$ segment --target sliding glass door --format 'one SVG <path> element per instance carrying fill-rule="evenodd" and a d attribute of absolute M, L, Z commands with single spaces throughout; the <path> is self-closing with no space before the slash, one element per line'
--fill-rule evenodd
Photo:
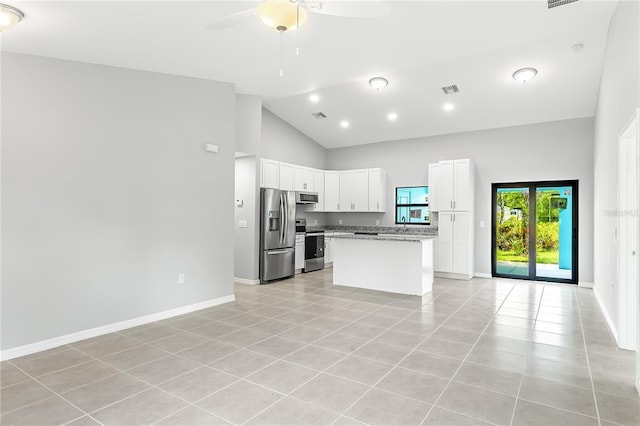
<path fill-rule="evenodd" d="M 493 199 L 492 204 L 492 276 L 558 282 L 577 283 L 577 195 L 578 181 L 554 181 L 546 182 L 492 184 Z"/>

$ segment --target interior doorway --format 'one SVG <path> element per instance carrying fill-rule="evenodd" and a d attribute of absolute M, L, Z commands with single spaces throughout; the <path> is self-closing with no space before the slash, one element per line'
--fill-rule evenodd
<path fill-rule="evenodd" d="M 638 313 L 640 306 L 640 292 L 638 288 L 640 284 L 640 255 L 639 251 L 640 229 L 639 215 L 640 155 L 640 109 L 636 111 L 618 137 L 618 171 L 617 234 L 618 263 L 617 268 L 617 304 L 618 308 L 617 329 L 618 346 L 625 349 L 636 350 L 636 387 L 640 393 L 640 319 Z"/>
<path fill-rule="evenodd" d="M 578 284 L 578 181 L 540 181 L 538 182 L 502 183 L 492 185 L 492 275 L 498 277 L 513 278 Z"/>

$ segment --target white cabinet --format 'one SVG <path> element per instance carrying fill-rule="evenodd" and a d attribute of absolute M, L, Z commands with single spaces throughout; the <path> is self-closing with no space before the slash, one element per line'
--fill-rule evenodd
<path fill-rule="evenodd" d="M 295 250 L 295 270 L 303 269 L 305 264 L 305 235 L 296 235 Z"/>
<path fill-rule="evenodd" d="M 279 184 L 279 189 L 284 190 L 294 190 L 294 165 L 280 162 L 279 165 L 279 175 L 280 179 Z"/>
<path fill-rule="evenodd" d="M 317 170 L 313 169 L 313 191 L 318 193 L 318 202 L 313 206 L 312 210 L 315 211 L 320 212 L 324 211 L 325 189 L 325 172 L 322 170 Z"/>
<path fill-rule="evenodd" d="M 305 211 L 324 212 L 386 212 L 387 199 L 387 181 L 386 170 L 379 168 L 337 171 L 327 171 L 266 159 L 261 159 L 260 187 L 277 188 L 283 190 L 317 192 L 319 202 Z"/>
<path fill-rule="evenodd" d="M 429 208 L 431 212 L 436 212 L 440 211 L 439 205 L 439 201 L 440 173 L 439 163 L 433 163 L 429 165 L 428 169 L 429 203 Z"/>
<path fill-rule="evenodd" d="M 354 170 L 339 171 L 340 179 L 339 188 L 339 211 L 367 211 L 369 208 L 369 169 Z"/>
<path fill-rule="evenodd" d="M 473 162 L 468 159 L 442 161 L 429 165 L 429 182 L 430 206 L 432 211 L 438 212 L 438 243 L 436 271 L 444 277 L 469 279 L 473 277 L 474 269 L 474 196 L 475 175 Z"/>
<path fill-rule="evenodd" d="M 472 278 L 474 269 L 473 254 L 472 225 L 469 212 L 440 212 L 439 216 L 437 245 L 438 243 L 438 251 L 437 264 L 436 268 L 438 272 L 461 275 L 468 279 Z"/>
<path fill-rule="evenodd" d="M 339 211 L 340 195 L 340 172 L 336 171 L 324 171 L 324 180 L 325 184 L 324 189 L 324 212 L 334 212 Z"/>
<path fill-rule="evenodd" d="M 334 238 L 325 236 L 325 243 L 324 260 L 324 264 L 327 265 L 333 263 L 333 250 Z"/>
<path fill-rule="evenodd" d="M 313 181 L 314 177 L 313 173 L 313 169 L 307 167 L 299 166 L 294 166 L 294 190 L 299 191 L 314 191 Z"/>
<path fill-rule="evenodd" d="M 376 169 L 369 169 L 368 174 L 369 183 L 368 184 L 369 194 L 368 207 L 368 211 L 375 212 L 386 212 L 386 170 L 378 168 Z"/>
<path fill-rule="evenodd" d="M 439 166 L 440 178 L 436 190 L 438 198 L 437 203 L 438 211 L 467 211 L 472 208 L 473 178 L 473 163 L 468 159 L 454 160 L 440 161 Z"/>
<path fill-rule="evenodd" d="M 279 188 L 279 175 L 280 165 L 278 161 L 271 160 L 265 159 L 261 159 L 261 167 L 260 182 L 260 186 L 266 188 Z"/>

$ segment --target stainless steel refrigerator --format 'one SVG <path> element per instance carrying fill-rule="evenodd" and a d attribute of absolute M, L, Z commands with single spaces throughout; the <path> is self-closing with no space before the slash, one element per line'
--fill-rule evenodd
<path fill-rule="evenodd" d="M 296 204 L 295 191 L 283 191 L 276 189 L 262 188 L 260 194 L 260 262 L 259 266 L 260 282 L 263 283 L 292 276 L 295 272 L 295 239 L 296 235 L 295 224 Z"/>

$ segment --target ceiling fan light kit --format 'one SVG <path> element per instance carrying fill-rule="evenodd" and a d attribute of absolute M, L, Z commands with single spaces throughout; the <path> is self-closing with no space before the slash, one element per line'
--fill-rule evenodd
<path fill-rule="evenodd" d="M 0 32 L 11 28 L 24 19 L 24 13 L 18 9 L 12 6 L 5 4 L 0 3 Z"/>
<path fill-rule="evenodd" d="M 280 32 L 292 31 L 300 27 L 305 21 L 307 17 L 307 12 L 305 8 L 301 8 L 296 2 L 292 2 L 288 0 L 271 0 L 260 4 L 256 9 L 256 13 L 263 23 L 268 27 L 276 30 Z"/>

